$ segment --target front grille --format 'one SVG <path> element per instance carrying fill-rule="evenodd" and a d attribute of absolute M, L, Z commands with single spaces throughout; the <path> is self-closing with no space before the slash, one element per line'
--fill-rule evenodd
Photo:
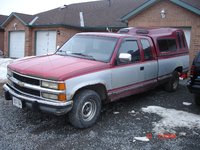
<path fill-rule="evenodd" d="M 22 82 L 34 85 L 38 85 L 39 86 L 40 85 L 40 81 L 36 79 L 31 78 L 19 75 L 20 74 L 13 73 L 13 77 Z"/>
<path fill-rule="evenodd" d="M 13 86 L 17 89 L 22 92 L 36 96 L 40 96 L 40 91 L 35 90 L 26 88 L 24 87 L 22 87 L 14 83 L 13 82 Z"/>
<path fill-rule="evenodd" d="M 39 79 L 35 79 L 31 77 L 22 75 L 18 73 L 14 72 L 13 71 L 12 75 L 15 80 L 16 78 L 16 82 L 11 81 L 13 80 L 9 80 L 10 82 L 9 84 L 15 89 L 19 92 L 28 94 L 33 96 L 40 97 L 40 90 L 37 90 L 33 88 L 29 88 L 24 86 L 24 84 L 29 84 L 29 86 L 34 86 L 38 87 L 36 86 L 40 87 L 40 81 Z"/>

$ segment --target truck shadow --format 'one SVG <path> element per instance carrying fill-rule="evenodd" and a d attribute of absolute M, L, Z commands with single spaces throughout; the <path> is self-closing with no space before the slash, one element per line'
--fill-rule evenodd
<path fill-rule="evenodd" d="M 135 111 L 139 111 L 142 105 L 139 103 L 152 103 L 147 101 L 151 100 L 147 97 L 151 97 L 154 96 L 157 92 L 162 92 L 162 88 L 158 88 L 141 94 L 139 94 L 121 99 L 115 102 L 103 105 L 102 111 L 101 115 L 97 124 L 92 127 L 88 129 L 80 130 L 82 129 L 76 129 L 70 125 L 67 115 L 60 116 L 56 116 L 39 112 L 32 112 L 29 110 L 22 110 L 24 111 L 26 115 L 23 115 L 23 113 L 21 113 L 21 117 L 26 120 L 27 126 L 31 126 L 30 130 L 29 130 L 31 134 L 38 135 L 46 132 L 50 133 L 53 132 L 59 134 L 74 133 L 87 130 L 91 130 L 95 128 L 100 128 L 104 124 L 106 124 L 106 121 L 111 119 L 112 120 L 114 114 L 113 113 L 118 111 L 122 114 L 128 113 L 130 111 L 134 109 Z"/>
<path fill-rule="evenodd" d="M 143 118 L 145 116 L 151 120 L 153 119 L 149 116 L 141 112 L 141 108 L 153 105 L 161 106 L 167 108 L 174 108 L 179 107 L 188 111 L 195 111 L 189 107 L 183 107 L 182 101 L 187 100 L 191 100 L 191 96 L 189 93 L 185 94 L 187 92 L 185 85 L 180 85 L 178 91 L 174 93 L 169 93 L 165 91 L 160 87 L 150 91 L 143 93 L 131 96 L 121 99 L 118 101 L 107 104 L 103 106 L 101 115 L 96 125 L 88 129 L 80 130 L 81 129 L 76 129 L 70 125 L 67 115 L 61 116 L 56 116 L 43 113 L 39 112 L 32 112 L 28 110 L 21 110 L 25 112 L 20 113 L 20 118 L 26 120 L 26 126 L 30 126 L 29 132 L 34 135 L 45 134 L 56 134 L 60 135 L 71 134 L 82 134 L 92 130 L 105 129 L 109 126 L 109 127 L 113 125 L 117 122 L 129 121 L 133 119 Z M 198 113 L 200 110 L 196 106 L 196 112 Z M 184 97 L 185 99 L 181 98 Z M 134 110 L 134 115 L 133 113 Z"/>

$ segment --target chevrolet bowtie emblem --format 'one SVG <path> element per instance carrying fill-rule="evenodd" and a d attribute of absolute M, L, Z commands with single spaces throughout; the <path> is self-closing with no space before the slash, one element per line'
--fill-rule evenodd
<path fill-rule="evenodd" d="M 24 83 L 19 81 L 18 84 L 19 86 L 24 87 Z"/>

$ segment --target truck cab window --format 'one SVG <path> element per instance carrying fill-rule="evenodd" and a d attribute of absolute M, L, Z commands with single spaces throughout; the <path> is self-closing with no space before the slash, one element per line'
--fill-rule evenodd
<path fill-rule="evenodd" d="M 180 32 L 177 32 L 177 36 L 178 40 L 179 48 L 182 48 L 181 39 Z"/>
<path fill-rule="evenodd" d="M 185 37 L 183 33 L 181 33 L 182 38 L 183 42 L 183 47 L 186 48 L 186 42 Z"/>
<path fill-rule="evenodd" d="M 122 43 L 118 53 L 118 57 L 120 53 L 126 53 L 131 54 L 132 57 L 131 62 L 133 63 L 139 61 L 140 61 L 141 57 L 140 56 L 140 51 L 136 40 L 127 40 Z"/>
<path fill-rule="evenodd" d="M 152 60 L 153 58 L 152 50 L 149 42 L 147 39 L 141 39 L 141 42 L 144 54 L 144 60 Z"/>
<path fill-rule="evenodd" d="M 167 39 L 160 39 L 158 40 L 158 44 L 160 52 L 165 52 L 176 51 L 177 49 L 176 40 L 174 39 L 169 39 L 171 38 Z"/>

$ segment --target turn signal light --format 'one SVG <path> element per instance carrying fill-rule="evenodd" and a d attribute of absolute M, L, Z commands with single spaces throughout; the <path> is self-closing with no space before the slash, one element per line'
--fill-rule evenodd
<path fill-rule="evenodd" d="M 58 83 L 58 90 L 65 90 L 66 88 L 65 83 Z"/>
<path fill-rule="evenodd" d="M 58 96 L 58 100 L 63 102 L 66 101 L 66 97 L 67 99 L 66 94 L 59 94 Z"/>

